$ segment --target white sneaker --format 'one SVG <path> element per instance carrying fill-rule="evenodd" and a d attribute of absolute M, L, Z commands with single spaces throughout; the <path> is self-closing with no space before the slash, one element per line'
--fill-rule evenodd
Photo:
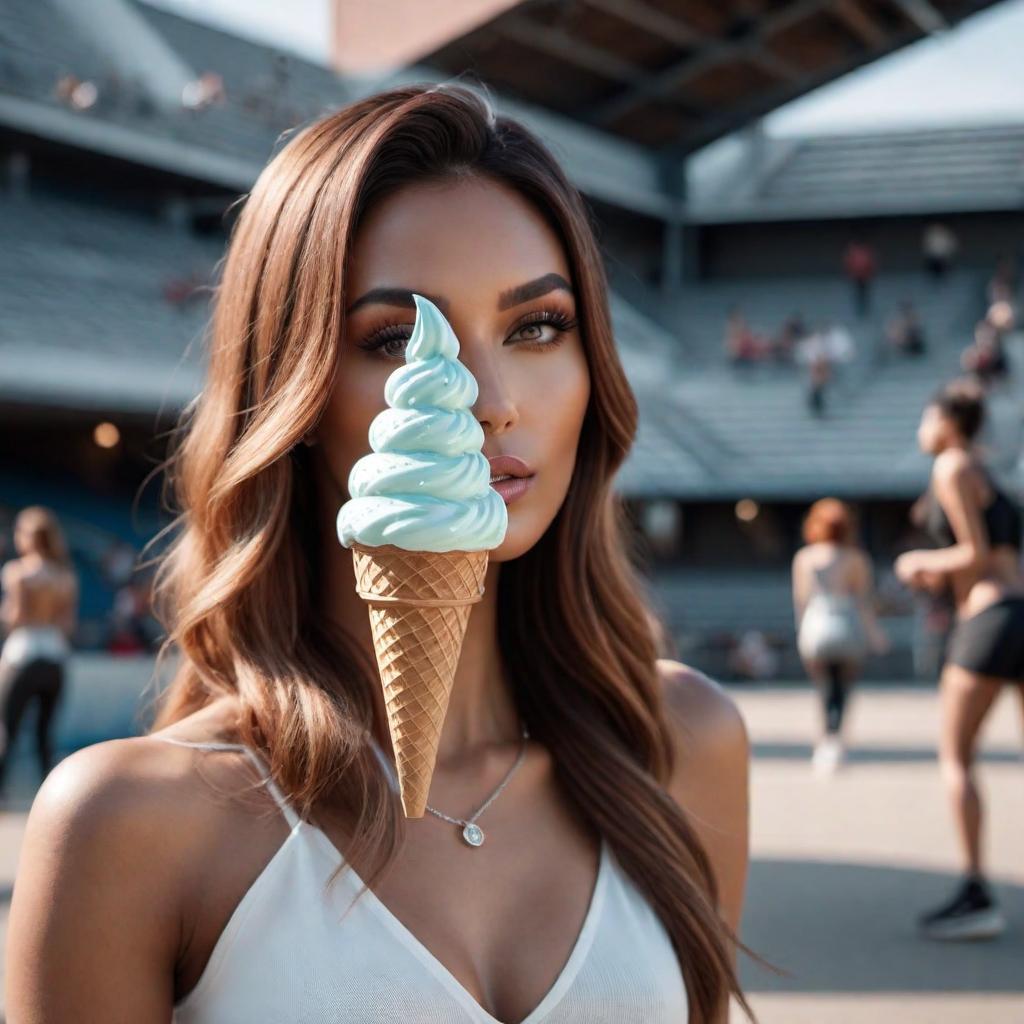
<path fill-rule="evenodd" d="M 818 742 L 815 748 L 812 759 L 812 765 L 816 774 L 825 776 L 835 774 L 843 762 L 845 752 L 841 741 L 836 735 L 828 735 Z"/>

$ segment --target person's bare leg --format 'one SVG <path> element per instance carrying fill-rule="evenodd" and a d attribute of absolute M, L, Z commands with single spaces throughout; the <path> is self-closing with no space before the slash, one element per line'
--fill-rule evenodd
<path fill-rule="evenodd" d="M 941 716 L 939 753 L 941 769 L 951 804 L 966 871 L 973 875 L 981 875 L 981 842 L 982 804 L 974 774 L 975 745 L 980 728 L 1002 687 L 1002 681 L 976 674 L 958 666 L 946 664 L 940 682 L 940 708 Z"/>

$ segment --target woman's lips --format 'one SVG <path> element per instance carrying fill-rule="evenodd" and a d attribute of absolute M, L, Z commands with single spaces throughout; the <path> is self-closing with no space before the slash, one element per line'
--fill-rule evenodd
<path fill-rule="evenodd" d="M 506 505 L 510 504 L 528 490 L 532 484 L 534 479 L 532 475 L 527 477 L 508 477 L 498 480 L 491 484 L 492 488 L 502 497 Z"/>
<path fill-rule="evenodd" d="M 532 483 L 534 475 L 529 465 L 519 457 L 510 455 L 489 456 L 491 471 L 491 486 L 503 499 L 507 505 L 519 497 L 528 490 Z"/>

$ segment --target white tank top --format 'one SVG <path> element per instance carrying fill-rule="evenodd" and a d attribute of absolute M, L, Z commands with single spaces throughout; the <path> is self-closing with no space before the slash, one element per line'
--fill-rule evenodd
<path fill-rule="evenodd" d="M 321 830 L 299 817 L 272 780 L 263 759 L 252 749 L 239 744 L 197 743 L 153 735 L 165 742 L 202 749 L 242 751 L 251 758 L 292 831 L 240 900 L 218 940 L 199 981 L 174 1008 L 173 1024 L 500 1024 L 374 894 L 350 868 L 326 890 L 326 881 L 343 861 L 340 852 Z M 569 958 L 548 993 L 520 1024 L 682 1024 L 688 1020 L 687 994 L 678 961 L 664 926 L 617 862 L 609 846 L 602 842 L 598 875 L 585 919 Z M 396 784 L 393 767 L 375 746 L 393 788 Z"/>

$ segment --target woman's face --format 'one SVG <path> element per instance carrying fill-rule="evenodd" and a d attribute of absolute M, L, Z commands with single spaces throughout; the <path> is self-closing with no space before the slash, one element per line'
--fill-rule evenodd
<path fill-rule="evenodd" d="M 539 213 L 515 191 L 487 179 L 472 178 L 438 184 L 408 186 L 379 203 L 366 214 L 354 239 L 347 279 L 347 305 L 337 381 L 316 436 L 336 481 L 345 487 L 352 464 L 369 451 L 368 430 L 373 417 L 385 407 L 384 385 L 391 372 L 404 363 L 404 349 L 416 319 L 412 292 L 433 300 L 450 323 L 460 343 L 459 359 L 475 376 L 480 392 L 472 410 L 484 432 L 483 454 L 489 458 L 510 454 L 526 462 L 532 476 L 526 490 L 508 503 L 508 528 L 504 542 L 490 554 L 493 561 L 513 560 L 536 544 L 562 506 L 573 471 L 579 437 L 589 397 L 589 373 L 580 335 L 569 267 L 561 242 Z M 392 294 L 373 296 L 381 288 Z"/>

